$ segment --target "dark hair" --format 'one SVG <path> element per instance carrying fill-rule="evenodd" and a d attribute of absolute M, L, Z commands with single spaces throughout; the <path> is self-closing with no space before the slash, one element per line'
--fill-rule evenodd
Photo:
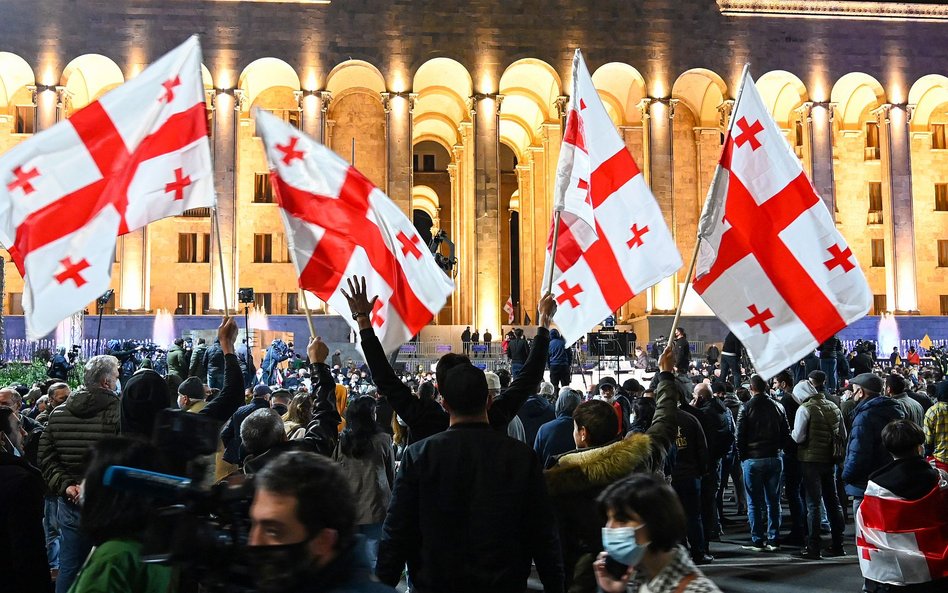
<path fill-rule="evenodd" d="M 362 458 L 370 451 L 373 437 L 381 431 L 374 417 L 377 404 L 375 399 L 371 396 L 366 395 L 357 398 L 348 405 L 345 413 L 346 425 L 339 437 L 339 443 L 342 454 L 347 457 Z"/>
<path fill-rule="evenodd" d="M 116 490 L 103 484 L 103 478 L 107 468 L 114 465 L 121 465 L 151 471 L 163 471 L 158 460 L 160 453 L 156 447 L 146 441 L 127 437 L 106 437 L 96 442 L 87 453 L 87 468 L 85 472 L 84 499 L 81 511 L 81 528 L 96 546 L 113 539 L 127 539 L 140 540 L 146 527 L 150 522 L 150 516 L 156 505 L 152 497 L 142 493 Z"/>
<path fill-rule="evenodd" d="M 825 384 L 826 378 L 826 373 L 820 370 L 814 370 L 809 373 L 807 378 L 811 381 L 816 389 L 819 390 L 823 388 Z"/>
<path fill-rule="evenodd" d="M 682 506 L 674 490 L 665 482 L 650 474 L 634 474 L 607 487 L 599 496 L 597 500 L 601 514 L 606 517 L 610 510 L 617 521 L 630 521 L 632 513 L 637 514 L 647 526 L 651 541 L 650 548 L 661 551 L 669 551 L 675 548 L 686 535 L 686 517 Z"/>
<path fill-rule="evenodd" d="M 462 364 L 471 364 L 469 356 L 453 353 L 446 353 L 437 361 L 435 373 L 436 380 L 439 391 L 444 392 L 445 376 L 448 370 Z"/>
<path fill-rule="evenodd" d="M 734 393 L 742 403 L 746 403 L 750 398 L 750 394 L 748 389 L 741 387 L 734 391 Z"/>
<path fill-rule="evenodd" d="M 519 339 L 523 338 L 524 334 L 523 330 L 520 328 L 515 328 L 514 333 L 516 338 Z"/>
<path fill-rule="evenodd" d="M 894 457 L 903 458 L 917 455 L 917 448 L 925 443 L 925 434 L 921 427 L 910 420 L 900 419 L 889 422 L 882 431 L 882 441 L 887 451 Z"/>
<path fill-rule="evenodd" d="M 788 385 L 792 388 L 793 386 L 793 380 L 790 374 L 786 371 L 782 371 L 775 376 L 775 380 L 779 383 L 784 383 Z"/>
<path fill-rule="evenodd" d="M 656 403 L 654 399 L 642 397 L 635 400 L 632 405 L 632 409 L 635 419 L 631 427 L 630 432 L 639 433 L 645 433 L 651 425 L 656 409 Z"/>
<path fill-rule="evenodd" d="M 902 376 L 894 374 L 888 374 L 885 379 L 885 386 L 894 394 L 900 394 L 904 392 L 906 388 L 906 381 Z"/>
<path fill-rule="evenodd" d="M 182 338 L 177 338 L 179 339 L 175 339 L 174 342 L 175 345 L 180 347 L 184 345 L 184 339 Z"/>
<path fill-rule="evenodd" d="M 483 413 L 486 409 L 489 394 L 486 376 L 483 371 L 475 367 L 468 361 L 467 363 L 455 366 L 444 373 L 444 384 L 439 383 L 442 397 L 452 414 L 465 416 Z"/>
<path fill-rule="evenodd" d="M 768 386 L 765 380 L 759 375 L 755 374 L 750 379 L 750 386 L 752 390 L 758 393 L 765 394 L 769 392 Z"/>
<path fill-rule="evenodd" d="M 337 549 L 344 549 L 350 542 L 355 531 L 356 513 L 353 494 L 347 479 L 338 465 L 327 458 L 311 452 L 289 451 L 280 455 L 266 465 L 255 477 L 255 489 L 285 495 L 293 495 L 296 499 L 296 516 L 306 529 L 310 539 L 324 529 L 333 529 L 339 534 Z"/>
<path fill-rule="evenodd" d="M 687 335 L 685 330 L 681 327 L 680 326 L 675 328 L 675 329 L 681 333 L 681 337 L 687 339 Z"/>
<path fill-rule="evenodd" d="M 619 430 L 618 418 L 613 406 L 601 400 L 590 400 L 579 405 L 573 413 L 573 419 L 577 427 L 587 429 L 587 441 L 590 446 L 601 446 L 611 441 L 617 437 Z"/>
<path fill-rule="evenodd" d="M 427 381 L 420 384 L 418 388 L 418 395 L 421 400 L 434 400 L 437 392 L 434 383 Z"/>
<path fill-rule="evenodd" d="M 510 384 L 511 380 L 511 376 L 510 372 L 506 369 L 501 368 L 496 370 L 495 373 L 500 381 L 501 389 L 506 389 Z"/>
<path fill-rule="evenodd" d="M 8 437 L 12 437 L 13 429 L 13 419 L 16 417 L 15 412 L 10 406 L 0 406 L 0 433 L 7 435 Z"/>

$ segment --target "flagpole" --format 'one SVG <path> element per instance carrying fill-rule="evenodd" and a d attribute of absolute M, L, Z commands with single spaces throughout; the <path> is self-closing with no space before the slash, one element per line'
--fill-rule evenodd
<path fill-rule="evenodd" d="M 316 334 L 313 320 L 311 311 L 308 304 L 305 294 L 305 290 L 301 288 L 300 290 L 300 294 L 303 306 L 312 339 L 316 337 Z"/>
<path fill-rule="evenodd" d="M 226 289 L 226 275 L 223 260 L 223 253 L 221 236 L 219 223 L 218 210 L 215 203 L 213 219 L 214 217 L 214 226 L 218 255 L 219 265 L 221 276 L 221 288 L 223 303 L 225 317 L 229 317 L 230 313 L 228 303 Z"/>
<path fill-rule="evenodd" d="M 550 262 L 548 270 L 548 281 L 543 294 L 550 294 L 552 291 L 553 276 L 554 266 L 559 234 L 559 229 L 561 217 L 561 213 L 558 209 L 554 214 L 554 229 L 552 245 L 551 249 Z"/>
<path fill-rule="evenodd" d="M 700 234 L 698 234 L 689 268 L 687 274 L 684 288 L 679 300 L 675 315 L 669 333 L 669 339 L 673 339 L 674 332 L 677 328 L 679 323 L 684 301 L 691 283 L 697 259 L 702 238 Z M 732 114 L 737 110 L 744 87 L 743 83 L 748 75 L 750 64 L 745 62 L 739 82 L 740 87 L 732 109 Z M 728 128 L 726 138 L 730 138 L 730 133 L 733 128 L 734 120 L 733 115 L 728 123 Z M 714 187 L 714 178 L 711 185 Z M 704 212 L 704 206 L 701 211 Z"/>

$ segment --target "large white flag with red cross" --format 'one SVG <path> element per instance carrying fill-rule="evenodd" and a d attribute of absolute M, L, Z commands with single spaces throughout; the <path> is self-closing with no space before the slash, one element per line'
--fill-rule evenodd
<path fill-rule="evenodd" d="M 561 214 L 552 276 L 552 291 L 558 305 L 555 321 L 567 343 L 571 344 L 635 296 L 681 268 L 681 257 L 656 201 L 643 176 L 608 115 L 595 88 L 580 51 L 576 50 L 573 62 L 572 93 L 558 164 L 553 208 Z M 543 286 L 549 286 L 551 249 L 554 232 L 551 228 Z"/>
<path fill-rule="evenodd" d="M 353 275 L 366 277 L 367 294 L 379 296 L 371 315 L 371 321 L 386 353 L 391 353 L 418 333 L 439 312 L 454 289 L 454 283 L 436 264 L 433 256 L 405 214 L 379 189 L 347 162 L 329 149 L 266 111 L 255 110 L 257 133 L 262 137 L 271 167 L 271 178 L 287 233 L 288 244 L 299 276 L 299 286 L 313 293 L 339 312 L 348 311 L 348 304 L 341 291 L 346 287 L 345 280 Z M 344 314 L 352 329 L 358 331 L 357 323 Z"/>
<path fill-rule="evenodd" d="M 213 178 L 201 68 L 201 48 L 195 36 L 142 71 L 135 79 L 111 91 L 62 122 L 21 143 L 0 157 L 0 241 L 8 250 L 24 278 L 23 304 L 28 338 L 37 339 L 51 332 L 59 323 L 105 292 L 109 287 L 117 237 L 165 217 L 181 214 L 185 209 L 214 206 Z"/>
<path fill-rule="evenodd" d="M 871 293 L 860 266 L 781 132 L 765 107 L 750 75 L 745 72 L 733 110 L 731 129 L 726 136 L 720 160 L 699 223 L 700 245 L 693 286 L 712 310 L 744 344 L 759 374 L 768 379 L 814 350 L 818 344 L 869 312 Z"/>
<path fill-rule="evenodd" d="M 902 586 L 929 582 L 940 579 L 948 579 L 948 487 L 945 474 L 941 473 L 941 479 L 926 496 L 916 500 L 906 500 L 874 482 L 870 481 L 856 517 L 856 537 L 860 566 L 863 576 L 874 581 Z"/>

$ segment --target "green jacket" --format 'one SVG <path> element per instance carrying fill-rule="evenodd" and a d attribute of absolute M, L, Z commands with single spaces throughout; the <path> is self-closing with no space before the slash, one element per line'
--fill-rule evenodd
<path fill-rule="evenodd" d="M 188 369 L 185 352 L 180 346 L 175 346 L 170 350 L 168 351 L 167 358 L 168 372 L 171 373 L 176 374 L 183 379 L 188 378 Z"/>
<path fill-rule="evenodd" d="M 81 483 L 85 470 L 84 462 L 87 450 L 100 439 L 118 434 L 120 417 L 120 402 L 115 393 L 99 387 L 89 389 L 83 387 L 72 394 L 66 401 L 52 412 L 39 444 L 39 464 L 51 492 L 57 495 L 64 495 L 68 486 Z"/>
<path fill-rule="evenodd" d="M 807 438 L 798 448 L 798 461 L 803 462 L 815 462 L 828 463 L 833 461 L 833 435 L 838 433 L 839 425 L 842 420 L 841 414 L 835 404 L 826 399 L 821 392 L 804 401 L 800 406 L 806 409 L 809 416 L 807 427 Z"/>
<path fill-rule="evenodd" d="M 94 548 L 69 590 L 69 593 L 166 593 L 176 590 L 171 567 L 148 563 L 144 563 L 141 558 L 141 543 L 130 540 L 110 540 Z"/>

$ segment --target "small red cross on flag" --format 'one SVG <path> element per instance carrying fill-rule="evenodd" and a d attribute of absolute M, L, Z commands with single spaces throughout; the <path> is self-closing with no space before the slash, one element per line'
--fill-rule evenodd
<path fill-rule="evenodd" d="M 703 300 L 744 344 L 758 373 L 767 380 L 804 357 L 829 337 L 867 313 L 872 300 L 868 285 L 843 237 L 764 104 L 749 74 L 744 73 L 732 115 L 733 128 L 726 135 L 720 160 L 699 224 L 699 248 L 693 287 Z"/>
<path fill-rule="evenodd" d="M 85 307 L 109 288 L 117 237 L 165 217 L 179 215 L 186 209 L 214 206 L 213 177 L 201 67 L 201 50 L 196 36 L 157 60 L 138 76 L 77 111 L 67 119 L 21 143 L 0 156 L 0 176 L 11 174 L 0 186 L 0 237 L 24 278 L 23 299 L 28 338 L 38 340 L 53 330 L 60 321 Z M 163 104 L 160 109 L 142 109 L 157 99 Z M 69 159 L 61 158 L 68 151 Z"/>
<path fill-rule="evenodd" d="M 571 344 L 635 296 L 672 274 L 681 266 L 681 257 L 657 203 L 636 163 L 612 122 L 593 83 L 581 53 L 577 50 L 573 60 L 572 90 L 557 168 L 554 195 L 554 221 L 549 233 L 543 286 L 551 288 L 560 306 L 554 320 L 567 343 Z"/>
<path fill-rule="evenodd" d="M 313 293 L 337 311 L 348 311 L 347 301 L 342 292 L 351 276 L 365 276 L 368 296 L 378 296 L 369 319 L 384 349 L 390 354 L 419 332 L 441 309 L 454 289 L 453 281 L 437 266 L 432 255 L 412 228 L 412 223 L 396 205 L 356 169 L 329 149 L 265 111 L 255 109 L 254 116 L 271 168 L 271 178 L 301 288 Z M 358 324 L 344 315 L 353 330 L 358 331 Z"/>

